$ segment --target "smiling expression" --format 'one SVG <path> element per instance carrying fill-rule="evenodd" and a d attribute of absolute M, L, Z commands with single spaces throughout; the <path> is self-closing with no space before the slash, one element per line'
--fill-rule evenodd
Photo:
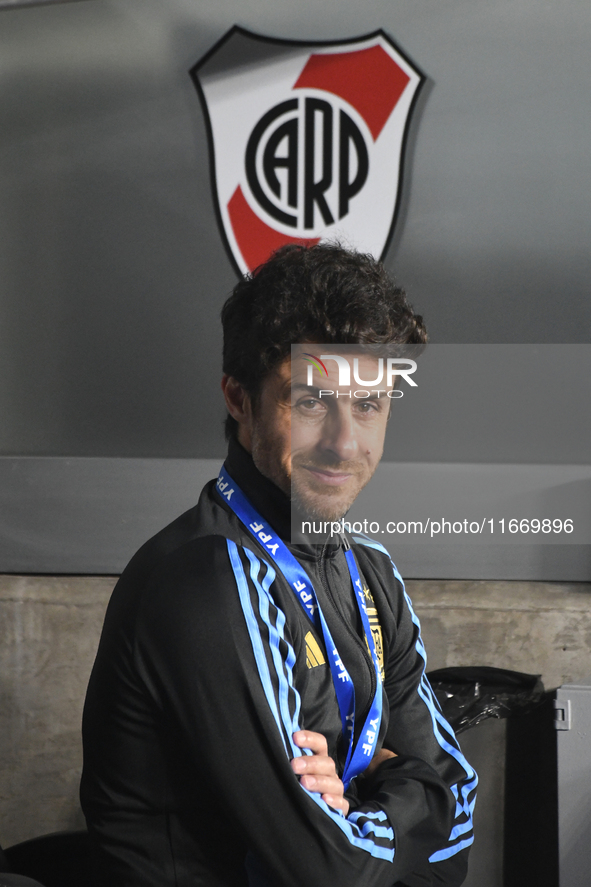
<path fill-rule="evenodd" d="M 334 361 L 327 362 L 328 375 L 321 378 L 322 389 L 307 386 L 307 363 L 304 359 L 287 357 L 264 381 L 255 411 L 252 416 L 250 434 L 253 459 L 258 469 L 288 495 L 302 513 L 323 520 L 338 520 L 345 514 L 359 493 L 372 477 L 382 454 L 390 401 L 384 388 L 380 395 L 371 392 L 369 397 L 353 395 L 360 386 L 338 387 L 338 369 Z M 364 354 L 358 354 L 360 377 L 366 379 L 376 378 L 377 358 Z M 333 391 L 333 395 L 325 395 L 323 391 Z"/>

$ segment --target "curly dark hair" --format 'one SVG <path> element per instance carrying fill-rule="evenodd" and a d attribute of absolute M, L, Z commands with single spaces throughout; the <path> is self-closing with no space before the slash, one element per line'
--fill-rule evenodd
<path fill-rule="evenodd" d="M 288 245 L 277 250 L 268 261 L 238 283 L 223 307 L 221 315 L 224 335 L 223 356 L 223 372 L 240 382 L 255 406 L 263 379 L 291 352 L 291 344 L 311 342 L 327 344 L 424 345 L 428 339 L 422 316 L 414 313 L 403 289 L 396 286 L 381 263 L 369 255 L 347 250 L 336 244 L 319 244 L 311 247 Z M 226 420 L 226 438 L 237 433 L 237 422 L 229 415 Z"/>

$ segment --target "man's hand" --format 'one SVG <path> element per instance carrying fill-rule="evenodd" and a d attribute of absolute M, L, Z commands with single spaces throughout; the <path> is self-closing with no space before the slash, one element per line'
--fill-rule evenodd
<path fill-rule="evenodd" d="M 301 748 L 307 748 L 314 752 L 312 756 L 305 755 L 291 760 L 291 765 L 293 772 L 300 776 L 300 782 L 308 790 L 320 793 L 324 801 L 333 808 L 341 810 L 346 817 L 349 809 L 349 803 L 344 796 L 344 785 L 337 775 L 335 762 L 328 754 L 327 742 L 322 734 L 305 730 L 293 733 L 293 738 L 296 745 Z"/>

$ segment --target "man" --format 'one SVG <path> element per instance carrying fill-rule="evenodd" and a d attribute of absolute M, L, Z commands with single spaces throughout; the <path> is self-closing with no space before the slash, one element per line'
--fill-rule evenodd
<path fill-rule="evenodd" d="M 355 543 L 337 534 L 321 545 L 290 543 L 290 493 L 300 514 L 338 520 L 371 476 L 381 456 L 390 400 L 388 396 L 338 397 L 339 375 L 325 363 L 328 397 L 309 383 L 304 359 L 290 359 L 291 343 L 305 343 L 310 360 L 338 344 L 359 346 L 360 378 L 371 378 L 379 359 L 363 350 L 426 341 L 423 324 L 377 262 L 334 246 L 285 247 L 251 277 L 239 282 L 224 308 L 224 394 L 228 411 L 229 454 L 218 479 L 205 487 L 198 504 L 142 547 L 121 576 L 110 603 L 85 705 L 82 804 L 96 849 L 97 884 L 112 887 L 205 885 L 212 887 L 386 887 L 460 883 L 464 880 L 476 778 L 438 709 L 424 675 L 424 652 L 417 623 L 399 576 L 384 549 L 367 539 Z"/>

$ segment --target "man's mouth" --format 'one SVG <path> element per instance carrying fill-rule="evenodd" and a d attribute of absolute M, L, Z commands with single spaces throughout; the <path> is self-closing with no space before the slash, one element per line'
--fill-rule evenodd
<path fill-rule="evenodd" d="M 351 472 L 341 471 L 333 469 L 322 468 L 310 465 L 304 465 L 303 468 L 310 473 L 313 478 L 321 483 L 333 486 L 338 486 L 347 482 L 350 478 L 355 475 Z"/>

